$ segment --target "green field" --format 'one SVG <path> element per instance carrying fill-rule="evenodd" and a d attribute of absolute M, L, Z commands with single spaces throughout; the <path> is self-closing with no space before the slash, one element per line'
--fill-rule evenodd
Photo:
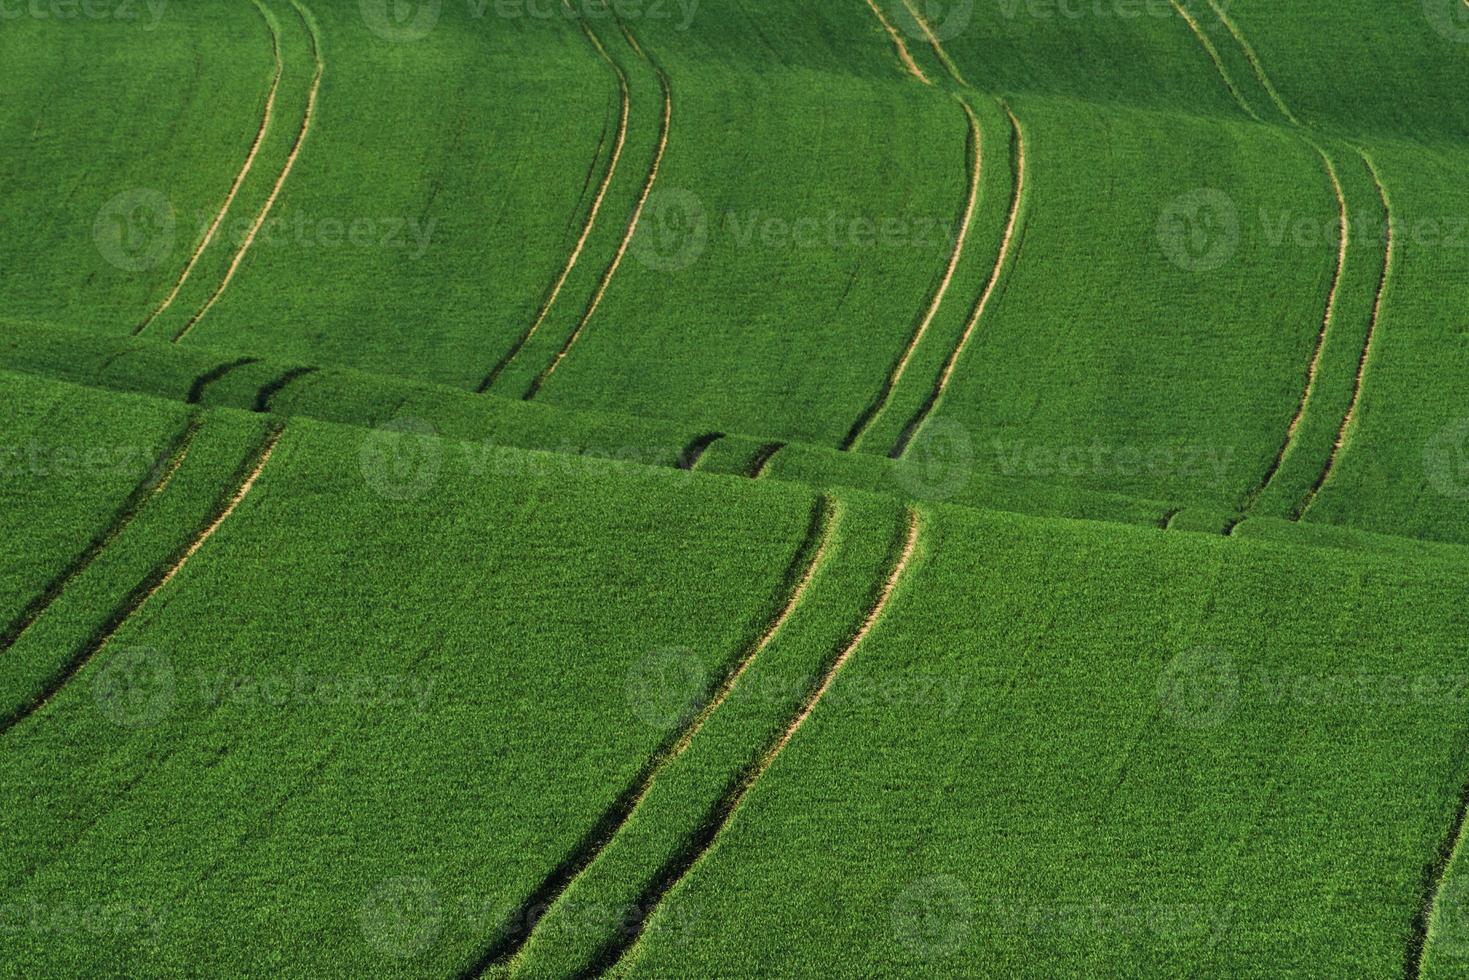
<path fill-rule="evenodd" d="M 39 0 L 0 6 L 7 107 L 0 119 L 0 739 L 0 977 L 1469 977 L 1469 188 L 1469 1 L 1355 0 L 1312 8 L 1253 0 L 709 0 Z"/>

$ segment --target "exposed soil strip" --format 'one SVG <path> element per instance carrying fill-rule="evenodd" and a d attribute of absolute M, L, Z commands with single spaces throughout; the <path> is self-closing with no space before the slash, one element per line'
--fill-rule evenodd
<path fill-rule="evenodd" d="M 969 184 L 966 201 L 962 209 L 958 234 L 944 273 L 921 320 L 882 388 L 877 399 L 856 422 L 840 448 L 845 451 L 856 447 L 867 430 L 887 406 L 896 387 L 906 371 L 919 345 L 931 326 L 950 287 L 963 254 L 980 188 L 983 157 L 981 132 L 978 119 L 969 104 L 955 96 L 967 119 L 967 158 L 969 162 Z"/>
<path fill-rule="evenodd" d="M 1454 817 L 1448 833 L 1442 841 L 1434 858 L 1424 869 L 1423 899 L 1415 915 L 1406 952 L 1404 976 L 1410 980 L 1418 980 L 1423 974 L 1423 960 L 1433 914 L 1449 868 L 1455 855 L 1463 848 L 1466 824 L 1469 820 L 1469 782 L 1461 788 Z"/>
<path fill-rule="evenodd" d="M 890 37 L 901 60 L 909 72 L 922 82 L 931 85 L 932 83 L 915 61 L 901 36 L 885 15 L 876 0 L 866 0 L 867 4 Z"/>
<path fill-rule="evenodd" d="M 787 445 L 783 442 L 771 442 L 760 447 L 753 458 L 749 468 L 748 475 L 750 479 L 760 479 L 774 456 Z"/>
<path fill-rule="evenodd" d="M 268 197 L 235 255 L 220 285 L 200 310 L 190 319 L 173 339 L 174 343 L 182 340 L 213 308 L 232 281 L 268 217 L 293 169 L 310 131 L 324 71 L 324 65 L 319 38 L 313 20 L 297 0 L 289 0 L 307 29 L 315 63 L 315 70 L 302 123 L 282 170 Z"/>
<path fill-rule="evenodd" d="M 598 287 L 575 329 L 547 367 L 532 383 L 524 397 L 528 400 L 534 398 L 546 381 L 570 352 L 583 333 L 589 321 L 596 312 L 628 250 L 657 177 L 667 147 L 672 115 L 671 85 L 665 73 L 655 65 L 664 97 L 664 107 L 659 139 L 652 164 L 616 254 L 599 281 Z M 641 53 L 624 27 L 624 32 L 637 51 Z"/>
<path fill-rule="evenodd" d="M 258 0 L 253 0 L 270 34 L 272 45 L 275 69 L 259 128 L 242 167 L 237 174 L 221 207 L 200 243 L 182 271 L 171 292 L 157 308 L 133 331 L 134 336 L 140 334 L 173 304 L 203 254 L 215 237 L 238 193 L 254 164 L 270 125 L 283 70 L 279 36 L 268 13 Z"/>
<path fill-rule="evenodd" d="M 703 455 L 712 444 L 725 437 L 725 432 L 712 432 L 700 436 L 695 439 L 680 453 L 677 468 L 684 471 L 690 471 L 694 469 Z"/>
<path fill-rule="evenodd" d="M 969 86 L 957 66 L 948 55 L 942 44 L 926 18 L 914 4 L 911 0 L 902 0 L 905 7 L 924 34 L 944 68 L 956 82 L 963 86 Z"/>
<path fill-rule="evenodd" d="M 253 457 L 253 466 L 246 472 L 237 488 L 217 513 L 180 554 L 165 566 L 161 567 L 129 594 L 107 623 L 71 660 L 37 700 L 13 713 L 0 722 L 1 736 L 34 715 L 48 704 L 100 653 L 123 626 L 172 580 L 235 511 L 253 487 L 272 456 L 284 431 L 283 426 L 272 430 L 262 446 Z"/>
<path fill-rule="evenodd" d="M 1024 132 L 1018 119 L 1009 105 L 1002 103 L 1011 124 L 1013 169 L 1015 178 L 1011 204 L 1006 226 L 995 264 L 981 296 L 975 305 L 961 337 L 948 358 L 929 397 L 904 429 L 890 454 L 893 459 L 900 458 L 942 397 L 961 357 L 966 349 L 991 300 L 1007 266 L 1013 245 L 1026 183 L 1026 164 Z"/>
<path fill-rule="evenodd" d="M 725 678 L 711 694 L 703 708 L 695 714 L 658 749 L 631 784 L 613 803 L 566 859 L 535 889 L 529 899 L 509 920 L 496 943 L 460 977 L 481 977 L 494 967 L 510 963 L 525 946 L 545 913 L 599 856 L 634 813 L 663 769 L 687 748 L 712 713 L 726 699 L 735 682 L 780 631 L 800 603 L 812 579 L 828 553 L 838 517 L 836 506 L 824 495 L 815 501 L 803 544 L 787 570 L 783 590 L 785 601 L 763 634 L 726 672 Z"/>
<path fill-rule="evenodd" d="M 1169 0 L 1181 18 L 1185 21 L 1196 37 L 1213 63 L 1224 84 L 1234 99 L 1247 114 L 1256 121 L 1264 122 L 1245 99 L 1228 72 L 1216 47 L 1204 32 L 1194 16 L 1177 0 Z"/>
<path fill-rule="evenodd" d="M 1339 226 L 1340 242 L 1336 266 L 1333 273 L 1323 318 L 1307 373 L 1305 385 L 1296 411 L 1288 426 L 1285 438 L 1276 457 L 1261 481 L 1248 497 L 1245 509 L 1246 514 L 1277 475 L 1294 443 L 1295 436 L 1314 392 L 1327 337 L 1334 318 L 1342 278 L 1347 260 L 1350 231 L 1348 207 L 1336 168 L 1326 152 L 1320 146 L 1315 146 L 1329 177 L 1339 205 Z"/>
<path fill-rule="evenodd" d="M 191 405 L 198 404 L 202 399 L 205 389 L 236 369 L 258 363 L 260 359 L 252 357 L 244 357 L 218 366 L 196 378 L 191 387 L 186 397 L 186 403 Z"/>
<path fill-rule="evenodd" d="M 1327 462 L 1316 482 L 1293 516 L 1296 521 L 1303 518 L 1315 502 L 1319 493 L 1333 474 L 1335 464 L 1347 440 L 1356 417 L 1366 370 L 1370 361 L 1385 294 L 1394 263 L 1395 248 L 1390 197 L 1374 163 L 1365 151 L 1358 149 L 1359 153 L 1377 189 L 1384 213 L 1386 229 L 1384 263 L 1377 290 L 1367 334 L 1355 374 L 1351 399 Z"/>
<path fill-rule="evenodd" d="M 1278 109 L 1291 123 L 1300 126 L 1300 121 L 1296 118 L 1282 98 L 1264 69 L 1263 65 L 1252 47 L 1222 6 L 1214 0 L 1207 0 L 1208 4 L 1233 37 L 1247 58 L 1257 78 Z"/>
<path fill-rule="evenodd" d="M 745 797 L 812 713 L 845 664 L 869 634 L 884 612 L 916 549 L 921 523 L 916 511 L 908 510 L 904 543 L 888 577 L 858 630 L 826 668 L 817 684 L 808 694 L 803 706 L 787 727 L 711 809 L 686 847 L 663 868 L 633 906 L 643 912 L 637 922 L 622 930 L 599 951 L 589 976 L 605 973 L 625 957 L 638 942 L 648 921 L 654 916 L 665 899 L 709 851 Z"/>
<path fill-rule="evenodd" d="M 267 413 L 271 411 L 274 399 L 282 390 L 299 379 L 318 372 L 319 367 L 297 367 L 286 372 L 278 378 L 264 386 L 258 392 L 252 410 L 257 413 Z"/>
<path fill-rule="evenodd" d="M 487 392 L 505 369 L 540 329 L 564 287 L 594 229 L 600 210 L 617 170 L 626 139 L 630 110 L 630 89 L 626 74 L 608 52 L 598 37 L 584 21 L 579 21 L 582 30 L 600 57 L 610 66 L 618 81 L 620 102 L 618 131 L 609 163 L 581 233 L 560 274 L 537 313 L 530 327 L 493 368 L 478 388 L 479 393 Z M 569 11 L 571 7 L 563 0 Z"/>
<path fill-rule="evenodd" d="M 8 651 L 63 593 L 70 584 L 89 568 L 105 549 L 124 531 L 145 505 L 163 491 L 185 458 L 201 425 L 201 421 L 196 417 L 190 419 L 173 438 L 155 463 L 117 511 L 106 529 L 95 536 L 75 562 L 50 583 L 0 635 L 0 653 Z"/>

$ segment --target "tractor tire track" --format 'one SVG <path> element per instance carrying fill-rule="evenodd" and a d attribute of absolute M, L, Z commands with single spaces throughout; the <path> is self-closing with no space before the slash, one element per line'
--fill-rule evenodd
<path fill-rule="evenodd" d="M 174 303 L 202 256 L 214 239 L 244 182 L 252 169 L 272 121 L 275 104 L 283 71 L 279 34 L 267 11 L 258 0 L 252 0 L 265 23 L 271 38 L 275 69 L 260 125 L 242 167 L 237 174 L 221 207 L 200 243 L 186 264 L 169 295 L 133 332 L 135 336 L 143 332 Z"/>
<path fill-rule="evenodd" d="M 281 172 L 268 197 L 231 262 L 221 283 L 205 304 L 180 330 L 173 338 L 173 342 L 179 342 L 211 311 L 233 280 L 257 236 L 274 207 L 308 137 L 315 112 L 324 70 L 324 63 L 319 36 L 313 19 L 297 0 L 289 0 L 307 30 L 315 63 L 315 71 L 308 94 L 306 108 L 301 125 Z"/>
<path fill-rule="evenodd" d="M 1316 482 L 1293 516 L 1297 520 L 1302 519 L 1314 504 L 1320 492 L 1334 472 L 1335 465 L 1347 441 L 1356 418 L 1366 371 L 1371 358 L 1384 300 L 1395 260 L 1395 243 L 1391 199 L 1374 162 L 1364 150 L 1357 150 L 1372 178 L 1382 204 L 1385 221 L 1385 251 L 1383 268 L 1379 281 L 1367 333 L 1354 377 L 1351 399 L 1326 464 Z"/>
<path fill-rule="evenodd" d="M 710 851 L 744 799 L 811 715 L 842 669 L 882 617 L 897 587 L 904 577 L 918 544 L 921 522 L 917 511 L 909 509 L 906 516 L 903 543 L 886 580 L 876 595 L 859 629 L 826 667 L 816 685 L 808 694 L 796 716 L 708 813 L 688 846 L 673 857 L 634 904 L 644 914 L 603 947 L 588 975 L 604 975 L 631 953 L 667 896 L 676 888 Z"/>
<path fill-rule="evenodd" d="M 1338 173 L 1331 159 L 1321 147 L 1313 146 L 1321 158 L 1334 191 L 1339 207 L 1339 227 L 1340 241 L 1336 266 L 1333 273 L 1322 323 L 1307 372 L 1306 381 L 1297 409 L 1288 426 L 1286 436 L 1276 457 L 1261 481 L 1248 497 L 1244 511 L 1247 515 L 1255 502 L 1268 488 L 1278 473 L 1294 444 L 1296 434 L 1315 390 L 1326 341 L 1335 315 L 1342 279 L 1347 261 L 1350 235 L 1350 221 L 1348 207 Z"/>
<path fill-rule="evenodd" d="M 164 491 L 185 459 L 202 424 L 201 419 L 196 416 L 190 418 L 185 425 L 170 441 L 159 458 L 117 511 L 106 529 L 94 537 L 77 560 L 51 582 L 22 612 L 0 637 L 0 653 L 7 652 L 65 591 L 80 576 L 91 566 L 107 547 L 119 537 L 148 503 Z"/>
<path fill-rule="evenodd" d="M 585 21 L 578 21 L 581 29 L 599 56 L 612 68 L 619 86 L 620 102 L 618 130 L 607 170 L 604 175 L 581 233 L 560 274 L 538 311 L 532 324 L 488 374 L 478 388 L 479 394 L 488 392 L 500 375 L 520 353 L 541 328 L 575 267 L 593 231 L 603 203 L 615 176 L 626 141 L 631 102 L 629 82 L 625 73 Z M 563 5 L 571 9 L 567 0 L 563 0 Z"/>
<path fill-rule="evenodd" d="M 691 441 L 679 454 L 677 469 L 684 471 L 692 471 L 696 466 L 706 451 L 716 442 L 726 437 L 724 432 L 712 432 L 700 436 Z"/>
<path fill-rule="evenodd" d="M 760 479 L 773 459 L 787 444 L 783 442 L 772 442 L 763 445 L 758 449 L 752 460 L 747 474 L 750 479 Z"/>
<path fill-rule="evenodd" d="M 103 651 L 114 636 L 152 599 L 169 584 L 229 518 L 249 494 L 272 457 L 284 431 L 284 426 L 274 428 L 254 455 L 253 464 L 243 475 L 237 487 L 212 518 L 174 559 L 157 570 L 128 596 L 103 627 L 69 662 L 36 700 L 0 720 L 0 737 L 43 710 L 83 670 Z"/>
<path fill-rule="evenodd" d="M 952 78 L 961 86 L 968 87 L 968 83 L 963 77 L 957 66 L 949 56 L 927 19 L 914 4 L 912 0 L 902 0 L 905 8 L 926 37 L 940 62 Z"/>
<path fill-rule="evenodd" d="M 206 389 L 230 373 L 237 369 L 259 363 L 259 358 L 251 357 L 244 357 L 220 365 L 202 374 L 192 383 L 185 400 L 186 404 L 195 405 L 200 402 Z"/>
<path fill-rule="evenodd" d="M 533 399 L 549 378 L 568 355 L 597 311 L 630 246 L 655 183 L 667 148 L 672 118 L 672 101 L 670 80 L 664 72 L 647 57 L 629 32 L 624 28 L 624 34 L 635 51 L 653 66 L 659 78 L 664 104 L 659 139 L 651 166 L 619 247 L 612 260 L 600 279 L 597 289 L 572 334 L 541 374 L 533 381 L 524 397 L 527 401 Z"/>
<path fill-rule="evenodd" d="M 973 309 L 963 333 L 947 359 L 929 397 L 904 429 L 890 453 L 891 458 L 901 458 L 922 426 L 942 398 L 960 359 L 967 348 L 1008 266 L 1014 243 L 1026 186 L 1026 146 L 1023 128 L 1010 106 L 1002 103 L 1011 124 L 1013 168 L 1015 179 L 1010 208 L 996 261 L 982 294 Z"/>
<path fill-rule="evenodd" d="M 1215 67 L 1224 84 L 1238 105 L 1253 119 L 1258 122 L 1264 122 L 1246 100 L 1227 70 L 1217 48 L 1204 32 L 1197 20 L 1183 5 L 1179 0 L 1168 0 L 1175 10 L 1194 34 Z"/>
<path fill-rule="evenodd" d="M 1289 122 L 1297 126 L 1302 125 L 1286 104 L 1266 72 L 1261 61 L 1252 47 L 1227 13 L 1216 0 L 1206 0 L 1220 21 L 1230 33 L 1248 60 L 1255 75 L 1277 108 Z"/>
<path fill-rule="evenodd" d="M 796 610 L 829 551 L 840 514 L 832 500 L 823 494 L 815 501 L 803 542 L 786 573 L 783 602 L 759 639 L 747 648 L 726 673 L 699 712 L 656 752 L 632 783 L 604 813 L 579 845 L 533 892 L 525 904 L 518 909 L 499 938 L 471 967 L 460 974 L 464 978 L 482 977 L 495 967 L 513 962 L 532 937 L 541 913 L 553 906 L 575 882 L 592 865 L 631 818 L 665 767 L 681 756 L 716 709 L 723 704 L 738 679 L 768 646 Z"/>
<path fill-rule="evenodd" d="M 979 193 L 983 163 L 982 135 L 978 119 L 971 106 L 962 99 L 955 97 L 968 120 L 967 143 L 970 177 L 967 197 L 961 215 L 958 234 L 945 271 L 926 311 L 911 338 L 885 382 L 876 400 L 857 421 L 840 448 L 845 451 L 855 449 L 866 431 L 887 406 L 897 385 L 904 375 L 916 351 L 935 319 L 951 285 L 964 251 Z"/>
<path fill-rule="evenodd" d="M 906 44 L 896 29 L 883 12 L 876 0 L 866 0 L 869 7 L 891 39 L 901 61 L 910 73 L 925 85 L 933 84 L 913 58 Z"/>
<path fill-rule="evenodd" d="M 1466 825 L 1469 821 L 1469 783 L 1465 783 L 1460 790 L 1453 821 L 1437 852 L 1424 871 L 1423 900 L 1414 917 L 1405 959 L 1404 975 L 1409 980 L 1419 980 L 1423 975 L 1423 963 L 1432 919 L 1450 867 L 1455 857 L 1465 846 Z"/>

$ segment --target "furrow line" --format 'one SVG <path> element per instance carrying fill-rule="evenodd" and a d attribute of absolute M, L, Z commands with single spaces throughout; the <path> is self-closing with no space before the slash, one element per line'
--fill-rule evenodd
<path fill-rule="evenodd" d="M 165 567 L 156 570 L 152 576 L 131 593 L 102 629 L 64 668 L 37 700 L 15 712 L 0 722 L 0 735 L 4 735 L 42 710 L 104 649 L 115 635 L 154 597 L 175 578 L 188 562 L 221 527 L 248 495 L 273 455 L 285 428 L 278 427 L 273 429 L 255 456 L 254 464 L 244 476 L 239 485 L 212 520 L 200 530 L 186 548 Z"/>
<path fill-rule="evenodd" d="M 787 444 L 783 442 L 771 442 L 763 445 L 758 449 L 750 464 L 748 475 L 752 480 L 761 478 L 774 456 L 782 450 Z"/>
<path fill-rule="evenodd" d="M 1251 118 L 1258 122 L 1264 122 L 1261 118 L 1245 99 L 1228 72 L 1216 47 L 1204 32 L 1198 22 L 1179 0 L 1169 0 L 1173 7 L 1195 35 L 1214 65 L 1225 86 L 1238 104 Z"/>
<path fill-rule="evenodd" d="M 626 140 L 630 111 L 630 88 L 625 72 L 611 56 L 597 36 L 584 21 L 579 21 L 582 31 L 598 54 L 611 68 L 618 81 L 620 100 L 618 131 L 608 165 L 579 238 L 530 327 L 495 366 L 477 389 L 479 393 L 487 392 L 505 369 L 520 353 L 541 328 L 575 267 L 593 231 L 603 203 L 615 176 Z M 563 0 L 563 5 L 571 9 L 567 0 Z"/>
<path fill-rule="evenodd" d="M 1379 280 L 1367 334 L 1355 373 L 1351 399 L 1327 462 L 1314 486 L 1302 502 L 1294 516 L 1296 520 L 1302 519 L 1314 504 L 1320 492 L 1329 480 L 1355 421 L 1366 372 L 1373 350 L 1384 299 L 1395 259 L 1395 242 L 1392 225 L 1393 221 L 1390 197 L 1375 164 L 1365 151 L 1357 149 L 1376 187 L 1383 209 L 1385 221 L 1385 251 L 1383 269 Z"/>
<path fill-rule="evenodd" d="M 719 440 L 725 437 L 725 432 L 711 432 L 699 436 L 692 441 L 680 452 L 677 468 L 684 471 L 692 471 L 709 447 Z"/>
<path fill-rule="evenodd" d="M 173 438 L 158 459 L 120 507 L 107 528 L 93 538 L 80 557 L 54 580 L 45 589 L 0 636 L 0 653 L 7 652 L 65 591 L 71 584 L 91 566 L 107 547 L 119 537 L 147 504 L 166 489 L 176 471 L 182 464 L 202 423 L 198 417 L 192 417 Z"/>
<path fill-rule="evenodd" d="M 883 386 L 876 401 L 858 420 L 841 447 L 844 451 L 856 448 L 867 430 L 887 406 L 896 387 L 904 375 L 918 347 L 934 321 L 951 285 L 964 251 L 980 189 L 983 158 L 982 135 L 978 119 L 969 103 L 955 96 L 966 117 L 968 127 L 967 138 L 970 176 L 967 198 L 962 211 L 958 234 L 944 273 L 918 326 Z"/>
<path fill-rule="evenodd" d="M 597 289 L 573 332 L 546 368 L 532 383 L 524 397 L 528 400 L 534 398 L 545 383 L 568 355 L 585 330 L 589 322 L 597 311 L 615 275 L 624 259 L 639 225 L 640 219 L 658 176 L 668 143 L 672 114 L 671 86 L 667 75 L 655 66 L 663 93 L 664 104 L 659 139 L 651 166 L 619 247 L 612 260 L 600 279 Z M 630 42 L 632 36 L 623 30 Z M 641 55 L 641 48 L 634 46 Z"/>
<path fill-rule="evenodd" d="M 926 37 L 939 60 L 951 77 L 961 86 L 968 87 L 968 83 L 963 77 L 957 66 L 949 56 L 927 19 L 911 0 L 902 0 L 905 7 Z"/>
<path fill-rule="evenodd" d="M 995 264 L 980 298 L 975 305 L 961 337 L 947 359 L 931 394 L 902 432 L 889 456 L 896 459 L 902 456 L 944 394 L 960 359 L 970 342 L 1002 278 L 1010 257 L 1020 214 L 1026 182 L 1026 150 L 1023 128 L 1010 106 L 1002 103 L 1011 124 L 1013 163 L 1015 180 L 1007 222 Z"/>
<path fill-rule="evenodd" d="M 237 174 L 220 209 L 214 218 L 205 235 L 186 264 L 169 295 L 133 332 L 135 336 L 142 333 L 173 304 L 204 253 L 215 237 L 245 180 L 252 169 L 270 125 L 283 71 L 279 35 L 266 10 L 258 0 L 252 0 L 265 23 L 271 38 L 275 68 L 274 77 L 269 90 L 261 122 L 243 165 Z"/>
<path fill-rule="evenodd" d="M 1288 107 L 1265 70 L 1263 64 L 1252 47 L 1222 6 L 1215 0 L 1206 0 L 1220 21 L 1228 30 L 1247 58 L 1258 80 L 1280 112 L 1294 125 L 1301 126 L 1300 122 Z"/>
<path fill-rule="evenodd" d="M 760 638 L 741 655 L 701 710 L 694 715 L 675 736 L 656 752 L 632 783 L 604 813 L 574 851 L 536 889 L 511 920 L 501 938 L 460 977 L 469 978 L 485 976 L 492 968 L 514 962 L 531 938 L 541 913 L 556 903 L 602 853 L 635 813 L 663 770 L 686 750 L 713 712 L 726 700 L 733 685 L 782 629 L 802 600 L 809 586 L 828 555 L 840 512 L 825 494 L 816 500 L 802 545 L 787 571 L 784 601 Z"/>
<path fill-rule="evenodd" d="M 811 690 L 796 716 L 725 796 L 714 805 L 691 844 L 664 868 L 635 905 L 646 913 L 631 927 L 607 944 L 598 956 L 593 973 L 605 975 L 633 951 L 649 921 L 654 917 L 665 899 L 708 854 L 744 799 L 807 720 L 830 688 L 841 670 L 879 621 L 904 575 L 916 550 L 920 533 L 920 520 L 917 511 L 910 509 L 906 517 L 906 531 L 902 547 L 886 580 L 858 630 L 825 669 L 816 687 Z"/>
<path fill-rule="evenodd" d="M 917 64 L 902 37 L 883 12 L 876 0 L 866 0 L 867 4 L 890 37 L 902 62 L 910 73 L 924 84 L 931 85 L 931 81 Z"/>
<path fill-rule="evenodd" d="M 1267 489 L 1278 473 L 1294 443 L 1295 437 L 1315 389 L 1327 337 L 1334 318 L 1342 280 L 1348 255 L 1350 228 L 1348 207 L 1336 168 L 1324 149 L 1313 145 L 1324 164 L 1339 205 L 1339 226 L 1340 242 L 1336 266 L 1333 273 L 1322 323 L 1316 341 L 1312 358 L 1308 366 L 1306 381 L 1297 409 L 1289 424 L 1285 438 L 1276 457 L 1262 480 L 1249 496 L 1244 510 L 1247 514 L 1260 495 Z"/>
<path fill-rule="evenodd" d="M 268 197 L 235 255 L 220 285 L 201 309 L 190 319 L 173 339 L 175 343 L 180 341 L 212 310 L 231 283 L 269 215 L 294 167 L 309 134 L 324 73 L 324 63 L 319 38 L 313 20 L 297 0 L 289 0 L 308 31 L 315 64 L 315 70 L 302 123 L 282 170 Z"/>

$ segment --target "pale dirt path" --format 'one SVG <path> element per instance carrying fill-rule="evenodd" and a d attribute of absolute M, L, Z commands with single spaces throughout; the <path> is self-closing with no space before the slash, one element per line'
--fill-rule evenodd
<path fill-rule="evenodd" d="M 1386 221 L 1386 236 L 1384 265 L 1377 289 L 1367 335 L 1355 374 L 1352 397 L 1348 410 L 1344 417 L 1326 466 L 1316 484 L 1303 502 L 1297 518 L 1303 518 L 1316 501 L 1319 493 L 1333 475 L 1335 465 L 1348 440 L 1354 425 L 1366 374 L 1374 348 L 1375 338 L 1385 295 L 1395 260 L 1395 239 L 1392 225 L 1393 221 L 1390 197 L 1373 160 L 1365 151 L 1357 149 L 1376 186 Z"/>
<path fill-rule="evenodd" d="M 271 34 L 275 70 L 259 128 L 242 167 L 236 176 L 223 203 L 208 229 L 206 234 L 187 263 L 170 293 L 159 306 L 132 332 L 139 335 L 173 304 L 204 253 L 213 240 L 254 164 L 273 117 L 274 107 L 283 71 L 279 36 L 267 12 L 258 0 L 253 0 Z"/>
<path fill-rule="evenodd" d="M 956 242 L 944 274 L 924 316 L 888 379 L 878 401 L 848 438 L 846 448 L 854 449 L 859 446 L 862 437 L 887 406 L 896 387 L 904 375 L 918 347 L 934 321 L 951 285 L 965 247 L 980 189 L 983 158 L 982 137 L 978 119 L 969 104 L 958 98 L 968 121 L 970 139 L 973 145 L 973 154 L 970 170 L 970 184 Z"/>
<path fill-rule="evenodd" d="M 315 111 L 324 69 L 324 65 L 319 38 L 312 20 L 308 13 L 297 0 L 290 0 L 306 27 L 310 36 L 315 63 L 315 71 L 302 124 L 282 170 L 266 201 L 233 259 L 222 282 L 204 306 L 190 319 L 173 339 L 175 343 L 180 341 L 212 310 L 232 281 L 268 217 L 292 171 L 309 134 Z"/>
<path fill-rule="evenodd" d="M 933 84 L 915 61 L 901 36 L 885 15 L 875 0 L 866 0 L 867 4 L 890 37 L 902 62 L 912 75 L 925 84 Z"/>
<path fill-rule="evenodd" d="M 607 170 L 601 182 L 580 236 L 546 299 L 540 308 L 532 324 L 509 352 L 484 380 L 479 389 L 480 394 L 488 391 L 505 367 L 514 360 L 539 330 L 544 323 L 578 261 L 595 227 L 602 205 L 615 176 L 626 140 L 630 110 L 630 87 L 625 73 L 611 56 L 597 36 L 585 23 L 580 22 L 581 28 L 599 55 L 613 70 L 618 80 L 620 93 L 620 115 L 617 135 Z"/>

